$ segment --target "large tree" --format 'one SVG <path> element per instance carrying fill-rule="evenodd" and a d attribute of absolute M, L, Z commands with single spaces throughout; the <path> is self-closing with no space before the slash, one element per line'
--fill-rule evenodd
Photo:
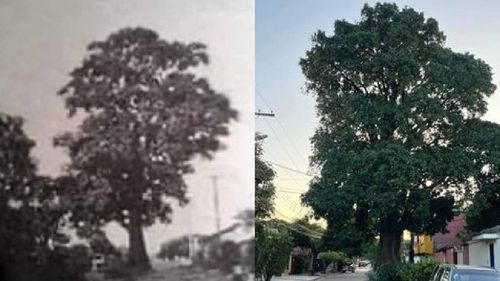
<path fill-rule="evenodd" d="M 187 203 L 184 175 L 194 172 L 191 161 L 195 156 L 210 158 L 220 147 L 219 137 L 228 135 L 228 123 L 237 116 L 236 111 L 232 109 L 226 96 L 213 90 L 205 78 L 200 78 L 194 68 L 208 63 L 208 56 L 202 43 L 190 43 L 168 42 L 162 39 L 153 31 L 142 28 L 126 28 L 110 35 L 106 40 L 94 42 L 88 45 L 88 55 L 81 65 L 71 72 L 71 80 L 58 92 L 64 99 L 70 117 L 82 111 L 83 121 L 76 132 L 63 134 L 56 139 L 56 145 L 66 147 L 71 158 L 68 171 L 77 183 L 73 196 L 76 206 L 71 217 L 77 226 L 86 224 L 101 226 L 111 221 L 119 221 L 129 232 L 129 253 L 128 262 L 131 267 L 150 268 L 142 228 L 152 224 L 158 219 L 163 222 L 169 222 L 172 209 L 172 199 L 177 200 L 181 206 Z"/>
<path fill-rule="evenodd" d="M 300 62 L 306 81 L 307 91 L 315 96 L 319 125 L 312 139 L 313 149 L 312 164 L 319 169 L 320 175 L 313 180 L 309 190 L 303 197 L 304 202 L 312 207 L 316 215 L 323 217 L 332 224 L 349 226 L 354 221 L 379 237 L 381 263 L 398 260 L 402 233 L 406 229 L 416 233 L 433 233 L 444 230 L 447 221 L 452 218 L 455 198 L 471 187 L 471 178 L 476 170 L 474 159 L 477 155 L 466 139 L 468 130 L 486 111 L 486 99 L 495 91 L 490 65 L 468 53 L 457 53 L 445 46 L 445 37 L 438 27 L 437 21 L 409 8 L 400 9 L 394 4 L 378 4 L 374 6 L 365 5 L 361 12 L 361 19 L 355 23 L 339 20 L 335 22 L 333 36 L 321 31 L 314 33 L 312 47 Z"/>

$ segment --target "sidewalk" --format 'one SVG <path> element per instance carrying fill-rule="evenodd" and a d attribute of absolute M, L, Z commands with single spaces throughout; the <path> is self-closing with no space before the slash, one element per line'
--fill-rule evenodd
<path fill-rule="evenodd" d="M 271 281 L 308 281 L 317 280 L 322 277 L 320 276 L 314 276 L 296 275 L 285 275 L 287 276 L 272 277 Z"/>

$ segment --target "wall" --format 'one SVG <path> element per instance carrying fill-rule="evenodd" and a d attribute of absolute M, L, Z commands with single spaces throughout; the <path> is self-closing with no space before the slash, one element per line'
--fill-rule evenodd
<path fill-rule="evenodd" d="M 500 270 L 500 239 L 496 239 L 494 243 L 494 252 L 495 268 L 498 270 Z"/>
<path fill-rule="evenodd" d="M 446 262 L 446 258 L 445 253 L 444 251 L 437 251 L 439 252 L 435 252 L 434 255 L 435 260 L 441 263 L 442 263 Z"/>
<path fill-rule="evenodd" d="M 486 266 L 490 267 L 489 254 L 489 243 L 481 242 L 470 242 L 469 245 L 469 265 Z"/>
<path fill-rule="evenodd" d="M 433 254 L 433 244 L 432 237 L 428 235 L 419 235 L 421 236 L 416 236 L 415 242 L 414 249 L 415 254 Z"/>
<path fill-rule="evenodd" d="M 434 259 L 439 262 L 444 263 L 453 264 L 454 260 L 453 256 L 454 250 L 453 248 L 447 248 L 434 253 Z M 463 245 L 463 251 L 457 252 L 457 259 L 458 257 L 457 264 L 469 265 L 469 249 L 468 245 Z"/>
<path fill-rule="evenodd" d="M 470 264 L 469 259 L 469 246 L 467 245 L 463 245 L 463 263 L 464 265 L 468 265 Z"/>

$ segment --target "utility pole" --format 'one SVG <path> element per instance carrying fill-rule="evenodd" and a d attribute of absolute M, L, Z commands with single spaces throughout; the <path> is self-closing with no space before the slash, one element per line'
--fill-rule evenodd
<path fill-rule="evenodd" d="M 188 209 L 188 257 L 191 263 L 193 260 L 193 258 L 195 254 L 195 248 L 193 236 L 192 221 L 192 213 L 190 208 L 186 208 Z M 189 193 L 185 196 L 189 199 L 193 198 L 192 197 L 190 193 Z"/>
<path fill-rule="evenodd" d="M 213 176 L 212 177 L 213 188 L 214 202 L 215 216 L 216 226 L 217 236 L 220 231 L 220 223 L 219 208 L 218 191 L 217 182 L 218 176 L 215 175 Z"/>
<path fill-rule="evenodd" d="M 270 112 L 262 112 L 259 110 L 254 114 L 258 117 L 260 116 L 267 117 L 274 117 L 275 115 L 272 111 Z"/>

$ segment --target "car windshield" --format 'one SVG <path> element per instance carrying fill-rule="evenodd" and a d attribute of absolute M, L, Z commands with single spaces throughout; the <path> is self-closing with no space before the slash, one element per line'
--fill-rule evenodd
<path fill-rule="evenodd" d="M 500 273 L 494 272 L 483 271 L 475 270 L 454 270 L 453 273 L 451 281 L 500 281 Z"/>

